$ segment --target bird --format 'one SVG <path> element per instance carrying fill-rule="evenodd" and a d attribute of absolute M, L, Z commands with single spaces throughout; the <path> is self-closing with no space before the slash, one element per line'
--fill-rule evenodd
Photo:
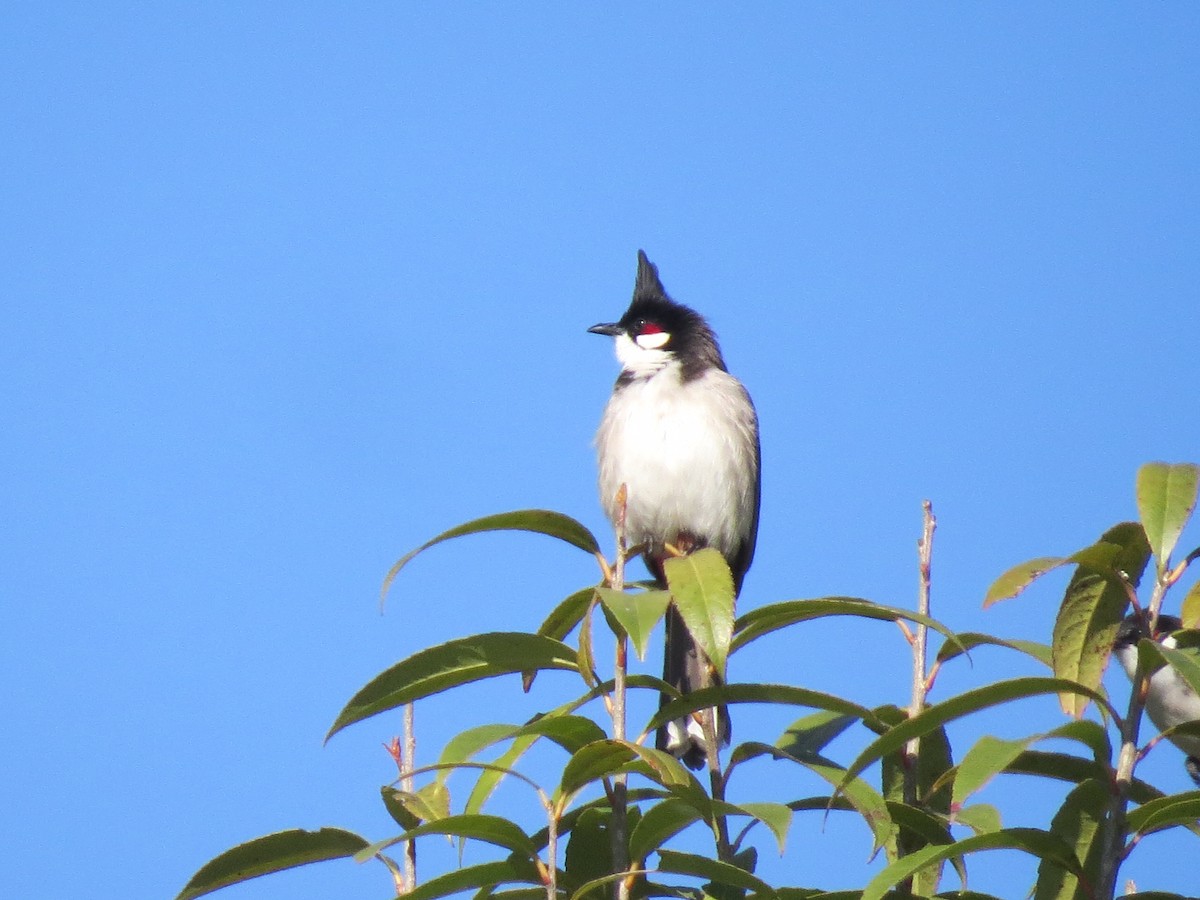
<path fill-rule="evenodd" d="M 758 527 L 761 487 L 759 426 L 756 409 L 744 385 L 729 373 L 713 330 L 698 312 L 672 299 L 663 287 L 656 267 L 640 249 L 632 302 L 618 322 L 596 324 L 587 331 L 613 338 L 621 368 L 596 434 L 600 500 L 606 514 L 615 527 L 619 517 L 617 490 L 626 485 L 625 532 L 629 546 L 643 546 L 642 556 L 659 587 L 666 588 L 663 564 L 670 554 L 666 544 L 686 553 L 710 546 L 720 552 L 730 568 L 737 596 L 754 556 Z M 720 682 L 673 603 L 667 608 L 663 679 L 683 694 Z M 657 749 L 668 751 L 694 770 L 704 767 L 709 752 L 703 728 L 693 715 L 664 724 L 655 736 Z M 715 730 L 719 745 L 729 744 L 731 729 L 727 707 L 716 709 Z M 659 707 L 673 699 L 664 693 Z"/>
<path fill-rule="evenodd" d="M 1151 675 L 1144 708 L 1151 721 L 1161 732 L 1188 721 L 1200 720 L 1200 698 L 1188 683 L 1171 666 L 1165 666 Z M 1148 636 L 1142 616 L 1133 613 L 1123 620 L 1114 642 L 1114 653 L 1132 683 L 1137 677 L 1138 661 L 1137 645 L 1140 638 Z M 1200 737 L 1175 732 L 1167 738 L 1186 754 L 1185 768 L 1194 782 L 1200 787 Z M 1157 619 L 1158 639 L 1163 647 L 1174 648 L 1177 644 L 1171 633 L 1181 629 L 1182 621 L 1173 615 L 1160 614 Z"/>

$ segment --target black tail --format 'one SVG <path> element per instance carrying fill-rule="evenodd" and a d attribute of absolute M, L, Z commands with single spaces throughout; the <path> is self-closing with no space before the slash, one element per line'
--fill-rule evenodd
<path fill-rule="evenodd" d="M 663 680 L 685 694 L 707 687 L 721 684 L 720 680 L 712 671 L 711 664 L 690 633 L 673 604 L 667 610 Z M 702 769 L 707 761 L 706 745 L 700 725 L 692 716 L 659 726 L 656 741 L 657 748 L 671 753 L 693 769 Z M 716 733 L 719 745 L 728 745 L 730 741 L 731 723 L 728 708 L 723 704 L 717 711 Z M 660 700 L 660 708 L 673 698 L 663 693 Z"/>

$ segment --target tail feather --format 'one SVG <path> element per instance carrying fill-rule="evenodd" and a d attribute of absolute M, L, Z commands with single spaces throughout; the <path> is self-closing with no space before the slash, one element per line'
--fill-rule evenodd
<path fill-rule="evenodd" d="M 673 605 L 668 608 L 666 619 L 666 632 L 663 680 L 685 694 L 710 686 L 719 685 L 721 680 L 714 674 L 710 663 L 687 628 L 677 609 Z M 702 726 L 693 716 L 668 722 L 659 728 L 656 739 L 657 748 L 671 753 L 693 769 L 702 769 L 707 762 L 707 748 Z M 728 708 L 723 705 L 716 709 L 716 732 L 719 745 L 729 745 L 731 732 L 731 723 Z M 663 693 L 660 700 L 660 708 L 673 698 Z"/>

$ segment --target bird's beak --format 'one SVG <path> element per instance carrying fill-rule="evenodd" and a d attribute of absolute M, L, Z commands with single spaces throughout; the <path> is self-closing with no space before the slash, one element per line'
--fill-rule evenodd
<path fill-rule="evenodd" d="M 624 329 L 617 323 L 602 323 L 593 326 L 587 329 L 588 332 L 598 334 L 610 336 L 616 336 L 623 333 Z"/>

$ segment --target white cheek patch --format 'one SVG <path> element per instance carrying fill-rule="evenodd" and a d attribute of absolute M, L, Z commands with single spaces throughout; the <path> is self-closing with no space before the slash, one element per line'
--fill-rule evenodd
<path fill-rule="evenodd" d="M 623 371 L 639 376 L 650 375 L 660 370 L 671 362 L 671 354 L 668 350 L 644 348 L 625 333 L 616 337 L 615 343 L 616 355 L 622 366 Z"/>
<path fill-rule="evenodd" d="M 660 349 L 669 341 L 671 336 L 668 332 L 655 332 L 638 335 L 635 340 L 639 347 L 647 350 Z"/>

